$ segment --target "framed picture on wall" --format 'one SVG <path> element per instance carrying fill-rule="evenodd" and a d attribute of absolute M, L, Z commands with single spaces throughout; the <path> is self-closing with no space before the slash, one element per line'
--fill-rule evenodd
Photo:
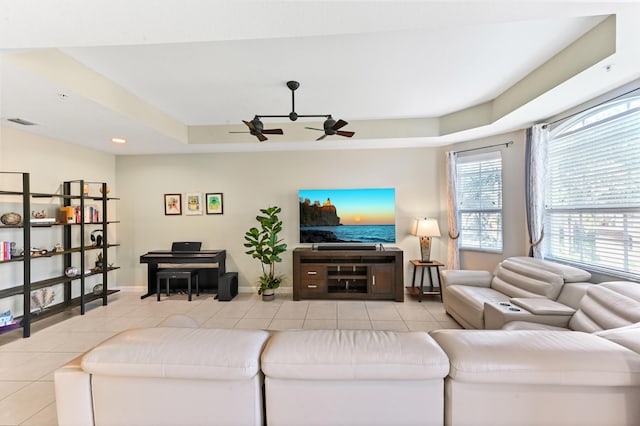
<path fill-rule="evenodd" d="M 206 193 L 206 214 L 223 214 L 223 193 Z"/>
<path fill-rule="evenodd" d="M 181 194 L 164 194 L 164 207 L 165 215 L 182 215 L 182 203 Z"/>
<path fill-rule="evenodd" d="M 203 215 L 202 193 L 192 192 L 190 193 L 186 193 L 185 198 L 186 198 L 185 207 L 185 215 Z"/>

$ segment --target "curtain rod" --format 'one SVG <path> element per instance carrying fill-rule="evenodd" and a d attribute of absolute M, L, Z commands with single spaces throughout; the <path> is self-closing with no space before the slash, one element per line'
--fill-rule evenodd
<path fill-rule="evenodd" d="M 640 90 L 640 87 L 633 89 L 619 95 L 603 101 L 597 104 L 576 112 L 564 117 L 558 119 L 552 122 L 542 125 L 545 129 L 552 125 L 557 123 L 568 119 L 574 116 L 582 113 L 612 101 L 626 96 L 636 91 Z"/>
<path fill-rule="evenodd" d="M 509 142 L 497 144 L 490 145 L 482 147 L 473 148 L 464 150 L 456 151 L 452 152 L 455 154 L 473 151 L 494 147 L 501 146 L 503 145 L 508 148 L 509 146 L 510 145 L 514 143 L 513 141 L 509 141 Z"/>

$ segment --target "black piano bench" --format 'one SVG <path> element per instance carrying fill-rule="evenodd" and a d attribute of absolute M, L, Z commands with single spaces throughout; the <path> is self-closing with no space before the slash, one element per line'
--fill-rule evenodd
<path fill-rule="evenodd" d="M 216 298 L 220 301 L 231 301 L 238 293 L 238 272 L 227 272 L 219 277 L 218 284 L 218 288 Z"/>
<path fill-rule="evenodd" d="M 195 282 L 196 290 L 196 295 L 199 296 L 199 290 L 198 275 L 199 269 L 170 268 L 166 269 L 161 269 L 156 272 L 157 290 L 157 301 L 160 301 L 160 294 L 161 280 L 166 279 L 166 293 L 168 297 L 170 293 L 170 279 L 187 279 L 188 296 L 188 300 L 192 301 L 192 278 Z"/>

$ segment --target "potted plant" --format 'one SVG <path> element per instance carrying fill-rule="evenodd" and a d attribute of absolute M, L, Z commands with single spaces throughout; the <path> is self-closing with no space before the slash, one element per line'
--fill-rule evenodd
<path fill-rule="evenodd" d="M 275 296 L 274 291 L 281 283 L 283 279 L 283 275 L 276 275 L 275 270 L 276 263 L 282 262 L 280 255 L 286 251 L 287 247 L 277 236 L 282 230 L 282 221 L 278 218 L 278 214 L 282 211 L 280 207 L 275 206 L 259 210 L 263 215 L 256 216 L 256 220 L 259 222 L 260 228 L 254 227 L 250 228 L 245 235 L 245 242 L 244 246 L 250 249 L 245 252 L 261 262 L 262 274 L 259 279 L 258 294 L 263 296 L 263 300 L 273 300 Z"/>

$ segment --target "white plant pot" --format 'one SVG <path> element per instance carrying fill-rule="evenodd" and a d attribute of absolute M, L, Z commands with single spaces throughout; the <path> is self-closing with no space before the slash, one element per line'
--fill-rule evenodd
<path fill-rule="evenodd" d="M 273 301 L 275 298 L 275 290 L 273 289 L 264 289 L 262 293 L 262 297 L 263 301 Z"/>

